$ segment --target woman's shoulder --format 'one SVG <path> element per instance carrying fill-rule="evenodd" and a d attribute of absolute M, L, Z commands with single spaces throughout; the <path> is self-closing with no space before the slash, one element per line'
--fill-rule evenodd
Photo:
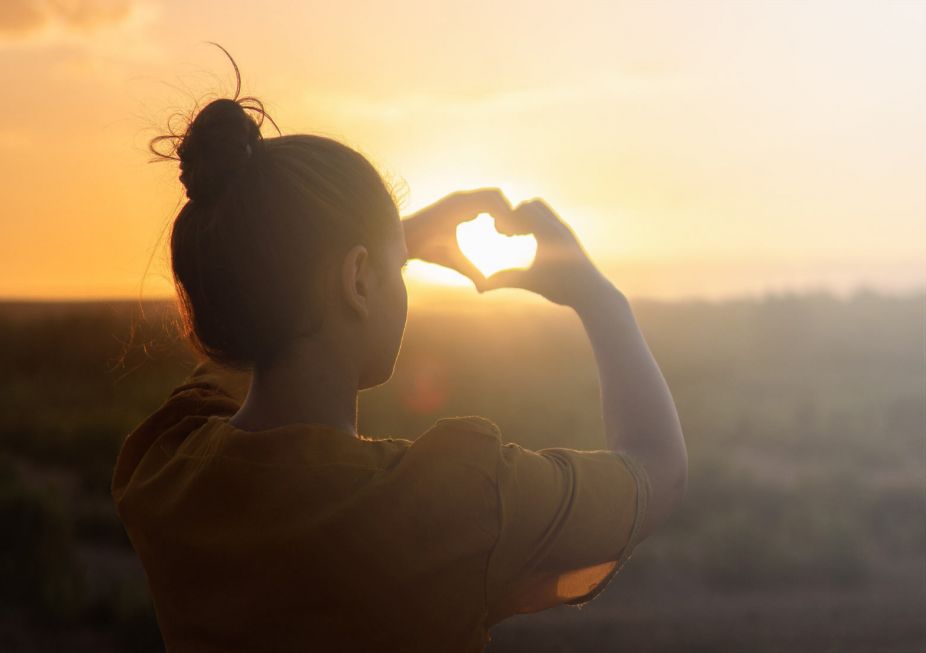
<path fill-rule="evenodd" d="M 432 428 L 441 430 L 446 433 L 476 433 L 490 436 L 492 438 L 501 439 L 501 430 L 492 420 L 478 415 L 467 415 L 441 418 L 437 420 Z"/>
<path fill-rule="evenodd" d="M 409 444 L 404 454 L 405 462 L 422 461 L 429 466 L 446 468 L 450 467 L 478 469 L 489 475 L 494 475 L 498 463 L 501 441 L 501 432 L 498 426 L 488 418 L 472 415 L 440 418 Z"/>

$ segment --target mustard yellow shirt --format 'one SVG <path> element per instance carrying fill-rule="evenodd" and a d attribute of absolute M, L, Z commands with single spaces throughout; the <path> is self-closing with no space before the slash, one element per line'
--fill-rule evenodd
<path fill-rule="evenodd" d="M 120 517 L 145 570 L 159 625 L 168 652 L 323 651 L 481 652 L 490 640 L 489 627 L 510 616 L 565 604 L 580 605 L 597 596 L 635 549 L 650 487 L 644 470 L 629 456 L 613 452 L 551 448 L 533 451 L 503 440 L 496 424 L 477 416 L 441 418 L 415 439 L 361 437 L 319 424 L 294 424 L 253 433 L 228 424 L 247 392 L 249 376 L 205 361 L 124 441 L 114 469 L 111 490 Z"/>

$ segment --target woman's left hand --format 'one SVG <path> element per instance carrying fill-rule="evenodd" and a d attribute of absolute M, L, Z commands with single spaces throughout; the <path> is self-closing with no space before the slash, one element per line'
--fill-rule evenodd
<path fill-rule="evenodd" d="M 484 276 L 459 248 L 456 236 L 456 226 L 473 219 L 484 212 L 498 218 L 511 213 L 513 207 L 498 188 L 485 188 L 468 191 L 458 191 L 445 197 L 402 220 L 409 256 L 452 269 L 471 279 L 479 292 L 483 291 Z"/>

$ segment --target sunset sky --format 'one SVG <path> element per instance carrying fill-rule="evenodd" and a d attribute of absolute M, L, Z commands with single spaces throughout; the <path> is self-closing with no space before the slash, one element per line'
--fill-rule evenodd
<path fill-rule="evenodd" d="M 541 196 L 570 224 L 600 267 L 629 297 L 714 298 L 783 290 L 829 289 L 842 294 L 861 286 L 901 292 L 926 286 L 926 2 L 581 2 L 403 2 L 3 0 L 0 4 L 0 197 L 3 201 L 0 298 L 157 298 L 173 294 L 167 264 L 167 229 L 183 198 L 174 164 L 148 164 L 147 141 L 162 130 L 171 112 L 189 110 L 194 102 L 234 91 L 233 71 L 212 40 L 228 49 L 241 67 L 244 94 L 259 96 L 284 133 L 312 132 L 335 137 L 363 152 L 401 193 L 405 214 L 457 189 L 499 185 L 515 202 Z M 460 276 L 415 264 L 407 273 L 412 298 L 456 285 L 453 292 L 478 296 Z"/>

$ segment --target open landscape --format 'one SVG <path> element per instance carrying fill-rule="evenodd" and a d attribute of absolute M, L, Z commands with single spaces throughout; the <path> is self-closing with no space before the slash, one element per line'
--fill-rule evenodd
<path fill-rule="evenodd" d="M 393 359 L 407 289 L 408 321 L 392 378 L 357 397 L 361 439 L 416 439 L 445 417 L 481 415 L 497 424 L 504 440 L 531 449 L 606 450 L 596 358 L 572 303 L 595 325 L 600 272 L 626 297 L 676 404 L 689 454 L 688 492 L 675 511 L 645 540 L 591 602 L 512 617 L 492 627 L 486 653 L 926 653 L 926 0 L 690 0 L 396 2 L 275 0 L 259 3 L 146 0 L 0 0 L 0 199 L 0 653 L 150 653 L 166 650 L 146 575 L 110 496 L 115 461 L 125 440 L 200 363 L 182 331 L 177 299 L 190 298 L 199 332 L 230 360 L 259 360 L 289 327 L 330 309 L 325 347 L 295 348 L 240 424 L 281 424 L 301 416 L 344 426 L 354 417 L 354 387 L 337 370 L 382 379 L 380 361 Z M 289 598 L 322 598 L 328 624 L 359 622 L 356 602 L 332 600 L 329 582 L 276 559 L 288 537 L 248 527 L 275 551 L 218 572 L 226 591 L 201 578 L 240 536 L 179 519 L 153 536 L 185 537 L 207 560 L 182 570 L 182 590 L 205 582 L 209 598 L 224 597 L 266 617 L 261 627 L 220 614 L 193 618 L 210 642 L 241 639 L 230 626 L 263 632 L 293 631 Z M 665 389 L 645 382 L 638 359 L 604 325 L 595 343 L 626 396 L 614 424 L 648 468 L 652 478 L 680 469 L 676 431 L 665 427 Z M 375 639 L 381 605 L 400 606 L 389 623 L 420 638 L 421 611 L 378 593 L 398 569 L 419 591 L 436 575 L 408 575 L 408 559 L 370 566 L 384 545 L 360 555 L 349 546 L 361 531 L 331 527 L 324 543 L 350 555 L 351 565 L 333 565 L 316 540 L 295 548 L 324 561 L 325 572 L 363 579 L 370 609 L 355 635 Z M 273 512 L 272 492 L 263 480 L 241 486 L 270 522 L 290 524 Z M 325 649 L 315 620 L 288 649 Z M 441 494 L 430 484 L 400 494 L 416 507 Z M 253 588 L 282 568 L 286 577 L 258 601 Z M 400 539 L 416 557 L 437 530 Z M 233 582 L 229 570 L 251 560 L 261 573 Z M 224 480 L 212 505 L 237 509 Z M 435 511 L 413 509 L 412 529 L 431 522 Z M 183 613 L 161 612 L 168 639 Z M 137 503 L 157 523 L 159 500 Z M 201 516 L 187 499 L 176 514 Z M 282 651 L 286 643 L 268 641 L 258 649 Z M 395 516 L 384 531 L 402 534 Z"/>
<path fill-rule="evenodd" d="M 712 302 L 632 301 L 636 317 L 674 395 L 690 451 L 690 491 L 683 506 L 658 534 L 646 540 L 599 598 L 582 607 L 563 607 L 513 618 L 493 628 L 489 653 L 628 651 L 923 651 L 926 639 L 926 295 L 892 296 L 861 290 L 845 299 L 824 293 L 780 294 Z M 163 649 L 142 571 L 114 511 L 108 488 L 115 455 L 125 435 L 159 405 L 193 367 L 193 356 L 177 334 L 175 308 L 170 302 L 130 302 L 0 303 L 0 530 L 5 534 L 0 549 L 0 651 L 154 651 Z M 498 423 L 505 438 L 531 448 L 604 449 L 595 363 L 578 319 L 563 307 L 467 301 L 457 307 L 413 305 L 394 377 L 387 384 L 361 394 L 361 432 L 372 437 L 415 437 L 442 416 L 480 414 Z"/>

